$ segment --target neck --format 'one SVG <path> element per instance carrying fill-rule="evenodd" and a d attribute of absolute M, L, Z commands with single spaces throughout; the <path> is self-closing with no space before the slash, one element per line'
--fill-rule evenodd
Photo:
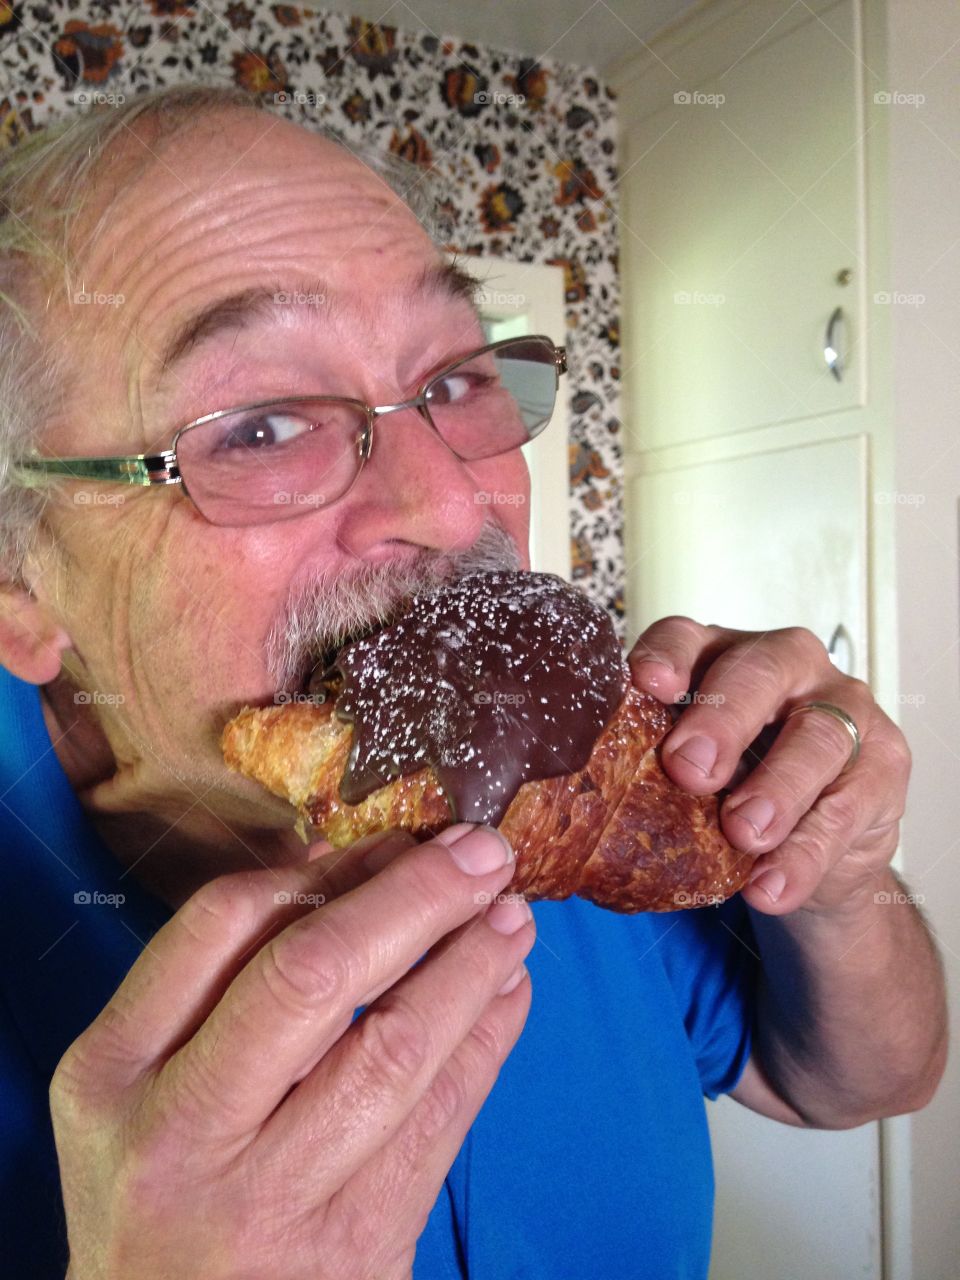
<path fill-rule="evenodd" d="M 203 798 L 213 787 L 203 781 L 176 794 L 162 793 L 148 783 L 136 764 L 120 768 L 91 707 L 75 704 L 73 689 L 61 678 L 41 688 L 41 705 L 51 743 L 66 777 L 104 844 L 129 876 L 176 911 L 201 885 L 220 875 L 307 861 L 308 849 L 292 829 L 291 812 L 284 802 L 276 801 L 276 810 L 259 800 L 228 820 L 220 816 Z M 256 824 L 265 817 L 277 821 L 273 827 Z M 214 796 L 222 802 L 224 793 L 217 788 Z"/>

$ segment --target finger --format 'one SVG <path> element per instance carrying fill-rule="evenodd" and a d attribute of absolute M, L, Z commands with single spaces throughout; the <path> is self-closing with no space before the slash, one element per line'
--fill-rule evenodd
<path fill-rule="evenodd" d="M 825 669 L 835 675 L 824 647 L 813 634 L 800 628 L 788 628 L 739 641 L 725 649 L 704 674 L 694 697 L 662 744 L 661 759 L 665 770 L 675 783 L 695 794 L 708 794 L 728 785 L 743 754 L 766 725 L 784 719 L 788 709 L 810 699 L 815 688 L 822 691 L 815 695 L 831 701 L 835 687 L 840 705 L 853 702 L 853 713 L 873 700 L 866 684 L 844 677 L 842 683 L 824 687 Z M 830 742 L 847 731 L 834 719 L 825 731 Z"/>
<path fill-rule="evenodd" d="M 864 740 L 856 769 L 832 782 L 779 845 L 756 859 L 749 884 L 743 891 L 744 898 L 755 910 L 781 916 L 809 903 L 829 872 L 833 885 L 838 902 L 876 877 L 879 885 L 882 870 L 895 851 L 903 801 L 891 796 L 888 752 L 876 741 Z M 878 810 L 877 797 L 881 788 L 887 797 Z M 837 872 L 842 859 L 845 871 Z"/>
<path fill-rule="evenodd" d="M 150 940 L 109 1002 L 73 1046 L 74 1057 L 86 1063 L 91 1084 L 106 1091 L 120 1090 L 161 1062 L 195 1033 L 253 952 L 294 920 L 315 909 L 328 895 L 324 881 L 329 872 L 317 863 L 306 863 L 222 876 L 202 886 Z M 376 850 L 380 856 L 407 848 L 412 838 L 405 833 L 385 832 L 352 845 L 348 859 L 338 857 L 337 885 L 344 887 L 374 873 L 364 862 Z"/>
<path fill-rule="evenodd" d="M 724 801 L 720 811 L 721 825 L 731 843 L 745 851 L 760 853 L 774 848 L 784 840 L 829 784 L 838 778 L 850 760 L 851 736 L 839 721 L 825 713 L 810 711 L 786 720 L 764 758 Z M 873 771 L 857 772 L 860 785 L 871 785 Z"/>
<path fill-rule="evenodd" d="M 376 1234 L 365 1243 L 377 1263 L 390 1261 L 379 1257 L 379 1249 L 409 1230 L 409 1223 L 423 1221 L 435 1203 L 451 1167 L 506 1060 L 520 1036 L 530 1009 L 532 989 L 526 972 L 515 990 L 492 1001 L 444 1066 L 392 1140 L 353 1177 L 338 1198 L 334 1211 L 368 1218 L 370 1203 L 379 1205 Z M 370 1274 L 378 1274 L 378 1266 L 372 1265 Z"/>
<path fill-rule="evenodd" d="M 338 1187 L 373 1156 L 399 1128 L 449 1058 L 530 950 L 536 937 L 531 908 L 520 897 L 514 902 L 501 902 L 466 923 L 435 946 L 423 963 L 374 1000 L 290 1095 L 261 1132 L 257 1145 L 265 1144 L 269 1164 L 305 1151 L 314 1152 L 318 1171 L 310 1177 Z"/>
<path fill-rule="evenodd" d="M 270 1116 L 309 1063 L 316 1060 L 338 1037 L 368 993 L 382 983 L 393 984 L 440 938 L 478 912 L 477 893 L 502 890 L 515 868 L 506 842 L 493 829 L 460 824 L 425 844 L 410 849 L 366 883 L 296 921 L 266 945 L 243 968 L 203 1026 L 160 1072 L 163 1097 L 156 1102 L 181 1121 L 192 1122 L 225 1143 L 248 1134 Z"/>
<path fill-rule="evenodd" d="M 628 656 L 633 682 L 638 689 L 651 693 L 663 702 L 671 703 L 697 683 L 705 666 L 724 646 L 750 634 L 714 626 L 705 626 L 688 617 L 677 615 L 659 620 L 646 629 L 637 640 Z"/>

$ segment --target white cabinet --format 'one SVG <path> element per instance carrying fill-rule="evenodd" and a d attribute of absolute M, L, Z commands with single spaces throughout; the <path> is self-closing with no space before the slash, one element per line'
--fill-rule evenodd
<path fill-rule="evenodd" d="M 846 641 L 837 665 L 865 680 L 875 674 L 870 639 L 875 633 L 870 571 L 877 523 L 877 412 L 866 393 L 883 380 L 866 337 L 885 323 L 867 245 L 867 113 L 860 0 L 791 5 L 772 0 L 720 0 L 694 10 L 650 56 L 616 76 L 623 144 L 621 196 L 627 539 L 627 604 L 631 639 L 659 617 L 676 613 L 744 630 L 806 625 L 828 645 L 839 623 Z M 881 1133 L 876 1123 L 837 1133 L 786 1128 L 726 1100 L 709 1107 L 717 1190 L 712 1280 L 823 1280 L 853 1276 L 881 1280 Z M 828 321 L 839 306 L 845 322 L 834 331 L 845 369 L 840 381 L 831 374 L 823 352 Z"/>
<path fill-rule="evenodd" d="M 742 57 L 723 59 L 724 70 L 692 85 L 679 75 L 663 106 L 640 119 L 623 119 L 622 200 L 623 251 L 631 309 L 624 321 L 624 363 L 629 381 L 628 448 L 655 449 L 797 419 L 813 419 L 863 403 L 864 282 L 861 69 L 854 52 L 859 34 L 854 0 L 844 0 L 783 33 L 783 21 L 775 22 L 752 48 L 744 40 Z M 838 306 L 844 314 L 834 333 L 847 365 L 841 382 L 832 377 L 823 355 L 827 324 Z"/>

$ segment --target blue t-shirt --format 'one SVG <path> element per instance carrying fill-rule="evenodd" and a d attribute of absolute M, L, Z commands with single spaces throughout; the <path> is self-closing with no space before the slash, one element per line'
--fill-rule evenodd
<path fill-rule="evenodd" d="M 749 1055 L 757 965 L 747 909 L 737 897 L 721 907 L 624 917 L 576 899 L 535 904 L 538 938 L 528 960 L 534 994 L 528 1021 L 448 1174 L 417 1249 L 413 1280 L 571 1280 L 594 1276 L 664 1280 L 702 1280 L 707 1275 L 712 1220 L 713 1178 L 704 1101 L 734 1088 Z M 172 914 L 122 869 L 96 835 L 59 765 L 42 717 L 39 691 L 0 670 L 0 1181 L 1 1275 L 63 1280 L 68 1254 L 47 1095 L 52 1072 L 66 1048 L 100 1011 L 150 937 Z"/>

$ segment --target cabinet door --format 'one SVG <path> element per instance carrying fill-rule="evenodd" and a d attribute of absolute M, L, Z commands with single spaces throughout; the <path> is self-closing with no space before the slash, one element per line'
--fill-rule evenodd
<path fill-rule="evenodd" d="M 846 673 L 867 680 L 867 437 L 856 436 L 708 461 L 635 476 L 629 491 L 628 558 L 628 599 L 633 636 L 658 618 L 683 613 L 701 621 L 753 631 L 805 625 L 829 647 L 838 627 L 842 629 L 834 644 L 838 666 Z"/>
<path fill-rule="evenodd" d="M 750 454 L 637 476 L 630 485 L 629 595 L 632 638 L 656 619 L 674 613 L 749 631 L 804 624 L 827 644 L 840 623 L 849 639 L 838 650 L 838 665 L 861 678 L 867 677 L 867 439 L 856 437 Z M 717 1190 L 711 1280 L 810 1280 L 814 1277 L 880 1277 L 879 1140 L 877 1123 L 840 1133 L 794 1129 L 760 1117 L 726 1098 L 708 1106 Z"/>
<path fill-rule="evenodd" d="M 679 85 L 674 103 L 625 130 L 622 189 L 624 205 L 623 251 L 632 300 L 624 319 L 625 367 L 631 372 L 627 448 L 646 450 L 833 412 L 863 403 L 862 135 L 856 10 L 852 0 L 845 0 L 778 39 L 749 52 L 720 76 L 695 88 Z M 822 354 L 828 321 L 838 305 L 844 313 L 834 338 L 847 365 L 841 382 L 832 377 Z M 852 273 L 846 286 L 836 276 L 846 268 Z"/>

